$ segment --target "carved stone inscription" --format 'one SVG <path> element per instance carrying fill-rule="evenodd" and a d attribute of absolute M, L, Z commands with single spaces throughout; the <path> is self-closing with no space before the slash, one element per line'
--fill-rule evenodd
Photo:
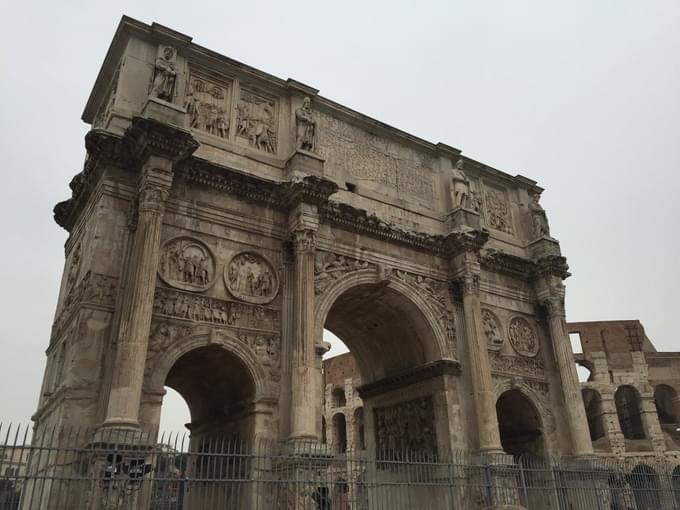
<path fill-rule="evenodd" d="M 280 327 L 280 316 L 278 311 L 258 306 L 221 300 L 180 292 L 172 291 L 168 289 L 157 288 L 154 298 L 154 313 L 159 315 L 202 322 L 246 328 L 254 328 L 272 331 L 278 331 Z"/>
<path fill-rule="evenodd" d="M 527 320 L 521 317 L 515 317 L 510 321 L 508 334 L 511 344 L 516 352 L 524 356 L 533 357 L 538 353 L 539 348 L 539 344 L 534 330 Z"/>
<path fill-rule="evenodd" d="M 436 446 L 436 438 L 434 409 L 431 396 L 419 398 L 387 407 L 379 407 L 374 409 L 376 446 L 383 451 L 413 451 L 434 453 Z"/>
<path fill-rule="evenodd" d="M 192 77 L 190 81 L 185 102 L 185 107 L 190 117 L 190 127 L 226 139 L 229 133 L 229 109 L 230 93 L 228 86 L 215 84 L 203 78 Z"/>
<path fill-rule="evenodd" d="M 259 94 L 243 89 L 242 88 L 237 108 L 237 136 L 246 139 L 250 145 L 260 150 L 275 154 L 277 147 L 277 131 L 276 104 L 273 100 Z"/>
<path fill-rule="evenodd" d="M 504 343 L 501 324 L 499 319 L 494 313 L 487 309 L 482 309 L 481 313 L 484 331 L 487 338 L 487 348 L 493 350 L 500 350 Z"/>
<path fill-rule="evenodd" d="M 416 152 L 408 148 L 397 146 L 385 138 L 370 133 L 340 120 L 319 112 L 317 119 L 318 152 L 325 160 L 329 171 L 339 176 L 345 175 L 368 181 L 372 181 L 392 188 L 401 193 L 422 199 L 422 205 L 432 207 L 434 198 L 432 162 L 428 156 Z"/>
<path fill-rule="evenodd" d="M 509 234 L 513 234 L 513 230 L 509 206 L 507 199 L 504 192 L 500 190 L 487 189 L 485 194 L 486 204 L 486 219 L 490 227 Z"/>
<path fill-rule="evenodd" d="M 190 291 L 199 292 L 207 290 L 214 282 L 216 272 L 215 259 L 207 246 L 200 241 L 186 237 L 179 237 L 170 240 L 165 243 L 159 267 L 159 275 L 164 282 L 171 286 Z"/>
<path fill-rule="evenodd" d="M 253 252 L 238 252 L 225 267 L 225 283 L 230 293 L 236 298 L 247 302 L 261 304 L 271 302 L 275 297 L 278 291 L 279 283 L 277 275 L 271 263 L 262 256 Z"/>

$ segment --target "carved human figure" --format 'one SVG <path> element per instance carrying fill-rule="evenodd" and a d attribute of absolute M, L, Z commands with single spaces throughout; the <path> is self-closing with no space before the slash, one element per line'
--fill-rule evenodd
<path fill-rule="evenodd" d="M 297 148 L 303 150 L 313 152 L 316 147 L 316 124 L 313 118 L 311 106 L 311 101 L 309 97 L 305 97 L 303 101 L 302 106 L 295 111 L 296 121 L 296 138 Z"/>
<path fill-rule="evenodd" d="M 176 72 L 174 60 L 175 52 L 173 48 L 169 47 L 165 47 L 161 56 L 156 59 L 154 77 L 152 86 L 151 95 L 163 100 L 171 102 L 173 98 L 176 78 Z"/>
<path fill-rule="evenodd" d="M 467 207 L 470 197 L 470 182 L 469 180 L 463 171 L 463 160 L 459 158 L 452 172 L 452 192 L 453 190 L 452 200 L 454 208 L 463 207 Z"/>
<path fill-rule="evenodd" d="M 482 317 L 484 332 L 487 338 L 487 344 L 490 349 L 499 349 L 503 344 L 503 339 L 495 316 L 489 310 L 482 310 Z"/>
<path fill-rule="evenodd" d="M 543 207 L 539 204 L 540 194 L 534 193 L 531 197 L 531 201 L 529 204 L 529 209 L 532 215 L 532 220 L 533 234 L 535 238 L 546 236 L 550 235 L 548 222 L 546 213 Z"/>

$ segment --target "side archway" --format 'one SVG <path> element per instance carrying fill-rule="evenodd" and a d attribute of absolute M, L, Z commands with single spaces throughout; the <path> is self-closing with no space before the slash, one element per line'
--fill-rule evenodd
<path fill-rule="evenodd" d="M 526 455 L 532 455 L 541 456 L 547 454 L 543 429 L 543 419 L 536 404 L 537 400 L 530 397 L 530 392 L 516 384 L 510 384 L 505 387 L 501 387 L 496 404 L 496 410 L 502 447 L 506 453 L 519 456 Z"/>
<path fill-rule="evenodd" d="M 582 398 L 586 414 L 591 441 L 594 442 L 605 436 L 604 425 L 603 421 L 602 400 L 600 395 L 595 389 L 585 388 L 582 391 Z"/>
<path fill-rule="evenodd" d="M 622 433 L 626 439 L 644 439 L 646 436 L 641 415 L 640 396 L 637 390 L 633 386 L 627 385 L 623 385 L 616 390 L 614 398 L 619 422 Z"/>

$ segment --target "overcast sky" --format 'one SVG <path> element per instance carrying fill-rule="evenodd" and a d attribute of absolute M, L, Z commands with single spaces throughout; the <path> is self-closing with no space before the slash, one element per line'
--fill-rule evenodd
<path fill-rule="evenodd" d="M 1 221 L 4 249 L 0 250 L 0 420 L 27 422 L 36 407 L 62 268 L 65 232 L 52 221 L 52 206 L 69 196 L 68 182 L 82 167 L 86 126 L 79 118 L 122 13 L 148 23 L 156 21 L 193 37 L 195 42 L 282 78 L 290 77 L 320 89 L 322 95 L 429 141 L 451 144 L 471 157 L 510 173 L 528 176 L 546 188 L 542 201 L 574 275 L 567 282 L 568 321 L 640 319 L 658 350 L 680 350 L 678 327 L 680 268 L 678 229 L 680 198 L 680 3 L 676 0 L 465 1 L 221 2 L 89 2 L 15 2 L 3 9 L 0 48 L 2 75 L 0 82 Z M 183 420 L 184 406 L 175 401 L 164 417 L 171 428 Z"/>

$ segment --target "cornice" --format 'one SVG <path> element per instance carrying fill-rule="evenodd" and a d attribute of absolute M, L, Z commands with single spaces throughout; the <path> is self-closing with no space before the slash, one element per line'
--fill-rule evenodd
<path fill-rule="evenodd" d="M 128 153 L 136 159 L 138 164 L 142 164 L 151 156 L 158 156 L 169 160 L 175 163 L 189 157 L 199 147 L 199 143 L 195 140 L 190 132 L 154 119 L 135 117 L 125 133 L 124 139 Z"/>
<path fill-rule="evenodd" d="M 443 375 L 460 375 L 461 371 L 459 362 L 449 359 L 443 359 L 436 361 L 427 363 L 405 371 L 392 375 L 380 380 L 365 384 L 357 388 L 360 397 L 364 399 L 379 395 L 389 391 L 393 391 L 404 387 L 410 385 Z"/>
<path fill-rule="evenodd" d="M 504 274 L 525 279 L 531 279 L 537 267 L 536 263 L 528 259 L 502 252 L 502 251 L 492 249 L 484 252 L 480 258 L 480 264 L 483 269 L 491 272 Z"/>
<path fill-rule="evenodd" d="M 356 208 L 350 205 L 336 202 L 331 202 L 321 210 L 320 221 L 333 225 L 339 226 L 351 231 L 370 235 L 382 239 L 403 244 L 418 249 L 436 253 L 441 252 L 445 240 L 445 236 L 420 232 L 407 231 L 395 225 L 386 223 L 374 214 L 370 214 L 365 210 Z"/>
<path fill-rule="evenodd" d="M 549 255 L 535 260 L 536 267 L 533 274 L 537 277 L 542 276 L 555 276 L 560 278 L 563 280 L 571 276 L 566 258 L 560 255 Z"/>

